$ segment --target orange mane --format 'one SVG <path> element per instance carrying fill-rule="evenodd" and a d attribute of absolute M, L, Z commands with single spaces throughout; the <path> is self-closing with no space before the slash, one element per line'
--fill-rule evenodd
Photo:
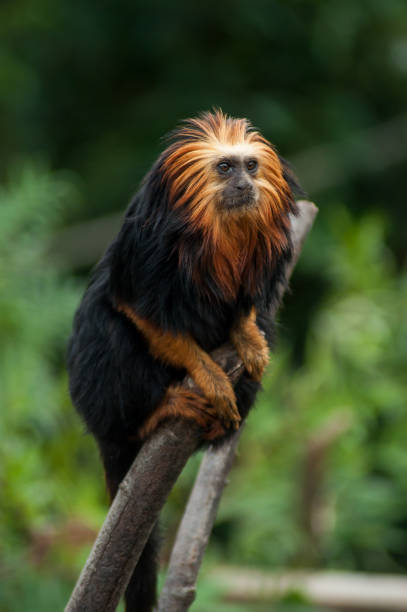
<path fill-rule="evenodd" d="M 200 261 L 194 263 L 192 273 L 195 281 L 201 283 L 209 271 L 226 298 L 234 298 L 242 284 L 249 293 L 253 294 L 264 266 L 272 266 L 274 259 L 288 247 L 287 233 L 289 226 L 288 213 L 293 210 L 292 194 L 283 174 L 283 169 L 278 156 L 269 142 L 244 119 L 233 119 L 217 110 L 213 113 L 206 113 L 195 119 L 187 120 L 174 135 L 174 141 L 163 154 L 163 166 L 164 180 L 168 183 L 170 201 L 173 207 L 179 209 L 192 229 L 202 232 L 203 241 Z M 256 157 L 258 161 L 258 172 L 253 182 L 257 190 L 257 201 L 255 206 L 237 214 L 222 209 L 220 205 L 223 187 L 215 168 L 219 157 L 243 152 Z M 180 259 L 185 254 L 181 244 Z"/>

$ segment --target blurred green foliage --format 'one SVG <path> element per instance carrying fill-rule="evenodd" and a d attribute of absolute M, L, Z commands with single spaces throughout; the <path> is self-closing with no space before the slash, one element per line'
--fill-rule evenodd
<path fill-rule="evenodd" d="M 14 172 L 0 192 L 0 403 L 2 410 L 0 425 L 0 479 L 2 494 L 0 509 L 0 537 L 1 541 L 0 574 L 0 610 L 32 609 L 28 603 L 35 592 L 39 598 L 35 610 L 56 610 L 62 599 L 56 595 L 63 589 L 49 575 L 43 588 L 31 574 L 30 566 L 48 555 L 49 544 L 60 524 L 72 517 L 86 516 L 86 522 L 97 525 L 103 516 L 103 508 L 98 511 L 97 502 L 102 501 L 102 493 L 92 478 L 91 471 L 96 469 L 96 457 L 82 431 L 68 400 L 64 367 L 64 348 L 71 324 L 72 314 L 80 296 L 78 283 L 62 272 L 56 261 L 48 256 L 48 247 L 52 229 L 63 208 L 79 198 L 74 185 L 67 175 L 51 174 L 46 168 L 25 166 Z M 69 561 L 69 533 L 66 534 L 65 561 Z M 16 590 L 19 600 L 11 603 Z"/>
<path fill-rule="evenodd" d="M 195 612 L 270 609 L 269 605 L 222 604 L 223 593 L 210 574 L 215 564 L 226 563 L 270 569 L 306 566 L 403 573 L 407 566 L 407 470 L 406 439 L 407 275 L 405 264 L 405 133 L 387 133 L 380 153 L 399 150 L 398 162 L 375 166 L 373 149 L 364 174 L 351 174 L 352 166 L 369 149 L 368 130 L 405 112 L 407 100 L 407 4 L 402 0 L 334 0 L 210 1 L 198 6 L 185 2 L 61 2 L 6 0 L 0 4 L 0 155 L 3 161 L 0 172 L 0 487 L 0 611 L 48 612 L 62 609 L 107 508 L 95 443 L 86 435 L 68 399 L 64 353 L 74 311 L 84 287 L 85 277 L 58 256 L 57 231 L 66 224 L 121 209 L 161 148 L 160 137 L 184 117 L 218 104 L 231 114 L 250 117 L 289 159 L 307 150 L 329 142 L 331 156 L 355 134 L 366 134 L 365 147 L 348 150 L 348 175 L 313 193 L 321 210 L 294 277 L 281 316 L 278 348 L 264 384 L 265 390 L 247 424 L 236 465 L 223 500 L 200 581 Z M 164 511 L 163 522 L 166 534 L 165 557 L 200 458 L 195 456 L 187 466 Z M 273 610 L 317 612 L 315 608 L 290 597 Z"/>

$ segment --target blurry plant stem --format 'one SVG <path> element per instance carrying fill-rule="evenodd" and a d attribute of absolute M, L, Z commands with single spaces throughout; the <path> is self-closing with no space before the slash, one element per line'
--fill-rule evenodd
<path fill-rule="evenodd" d="M 101 611 L 112 612 L 117 606 L 169 493 L 188 459 L 201 443 L 201 431 L 190 420 L 163 423 L 145 443 L 126 476 L 122 482 L 64 612 Z M 240 434 L 240 430 L 215 449 L 210 448 L 206 453 L 176 539 L 159 605 L 159 611 L 171 612 L 187 610 L 195 596 L 195 587 L 200 564 L 208 541 L 228 472 L 232 465 L 235 451 Z M 292 220 L 293 258 L 285 273 L 288 279 L 299 256 L 302 245 L 317 213 L 317 208 L 311 202 L 299 202 L 300 214 Z M 243 364 L 228 344 L 212 353 L 213 358 L 222 366 L 235 383 L 243 371 Z M 189 388 L 194 387 L 193 381 L 187 377 L 182 384 Z M 280 285 L 280 298 L 286 286 Z M 272 313 L 274 317 L 277 304 Z"/>
<path fill-rule="evenodd" d="M 210 572 L 211 581 L 222 589 L 223 601 L 245 604 L 245 610 L 252 609 L 246 606 L 253 604 L 253 609 L 257 609 L 256 604 L 270 602 L 281 599 L 294 593 L 300 594 L 312 607 L 301 608 L 301 610 L 335 610 L 343 612 L 405 612 L 407 608 L 407 580 L 405 576 L 388 574 L 336 571 L 331 569 L 327 571 L 284 571 L 268 572 L 250 568 L 227 566 L 221 566 Z M 299 609 L 295 607 L 287 609 Z"/>
<path fill-rule="evenodd" d="M 328 500 L 325 494 L 325 479 L 327 471 L 330 451 L 337 441 L 349 428 L 352 422 L 351 414 L 343 410 L 332 414 L 327 420 L 306 442 L 305 455 L 302 469 L 300 487 L 299 519 L 301 531 L 304 535 L 304 542 L 297 563 L 302 566 L 307 566 L 318 563 L 321 557 L 321 540 L 330 526 L 329 522 L 332 517 Z"/>

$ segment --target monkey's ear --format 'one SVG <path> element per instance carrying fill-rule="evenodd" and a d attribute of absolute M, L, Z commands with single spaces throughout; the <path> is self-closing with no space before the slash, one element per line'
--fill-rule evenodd
<path fill-rule="evenodd" d="M 300 184 L 298 179 L 294 172 L 292 167 L 290 163 L 285 159 L 279 155 L 279 159 L 283 170 L 283 176 L 289 186 L 295 199 L 302 198 L 306 198 L 307 194 Z"/>

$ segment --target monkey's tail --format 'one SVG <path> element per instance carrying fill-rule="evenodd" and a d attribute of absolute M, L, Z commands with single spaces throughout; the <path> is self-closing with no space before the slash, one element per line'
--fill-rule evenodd
<path fill-rule="evenodd" d="M 157 555 L 159 540 L 158 525 L 155 525 L 151 534 L 140 557 L 137 565 L 129 581 L 125 594 L 126 612 L 151 612 L 156 602 L 157 574 Z"/>
<path fill-rule="evenodd" d="M 146 544 L 128 584 L 125 595 L 126 612 L 151 612 L 156 602 L 157 560 L 159 544 L 159 538 L 158 525 L 155 525 Z M 107 487 L 112 501 L 116 494 L 118 487 L 131 465 L 140 448 L 140 443 L 115 443 L 98 440 L 101 455 L 104 466 Z"/>

